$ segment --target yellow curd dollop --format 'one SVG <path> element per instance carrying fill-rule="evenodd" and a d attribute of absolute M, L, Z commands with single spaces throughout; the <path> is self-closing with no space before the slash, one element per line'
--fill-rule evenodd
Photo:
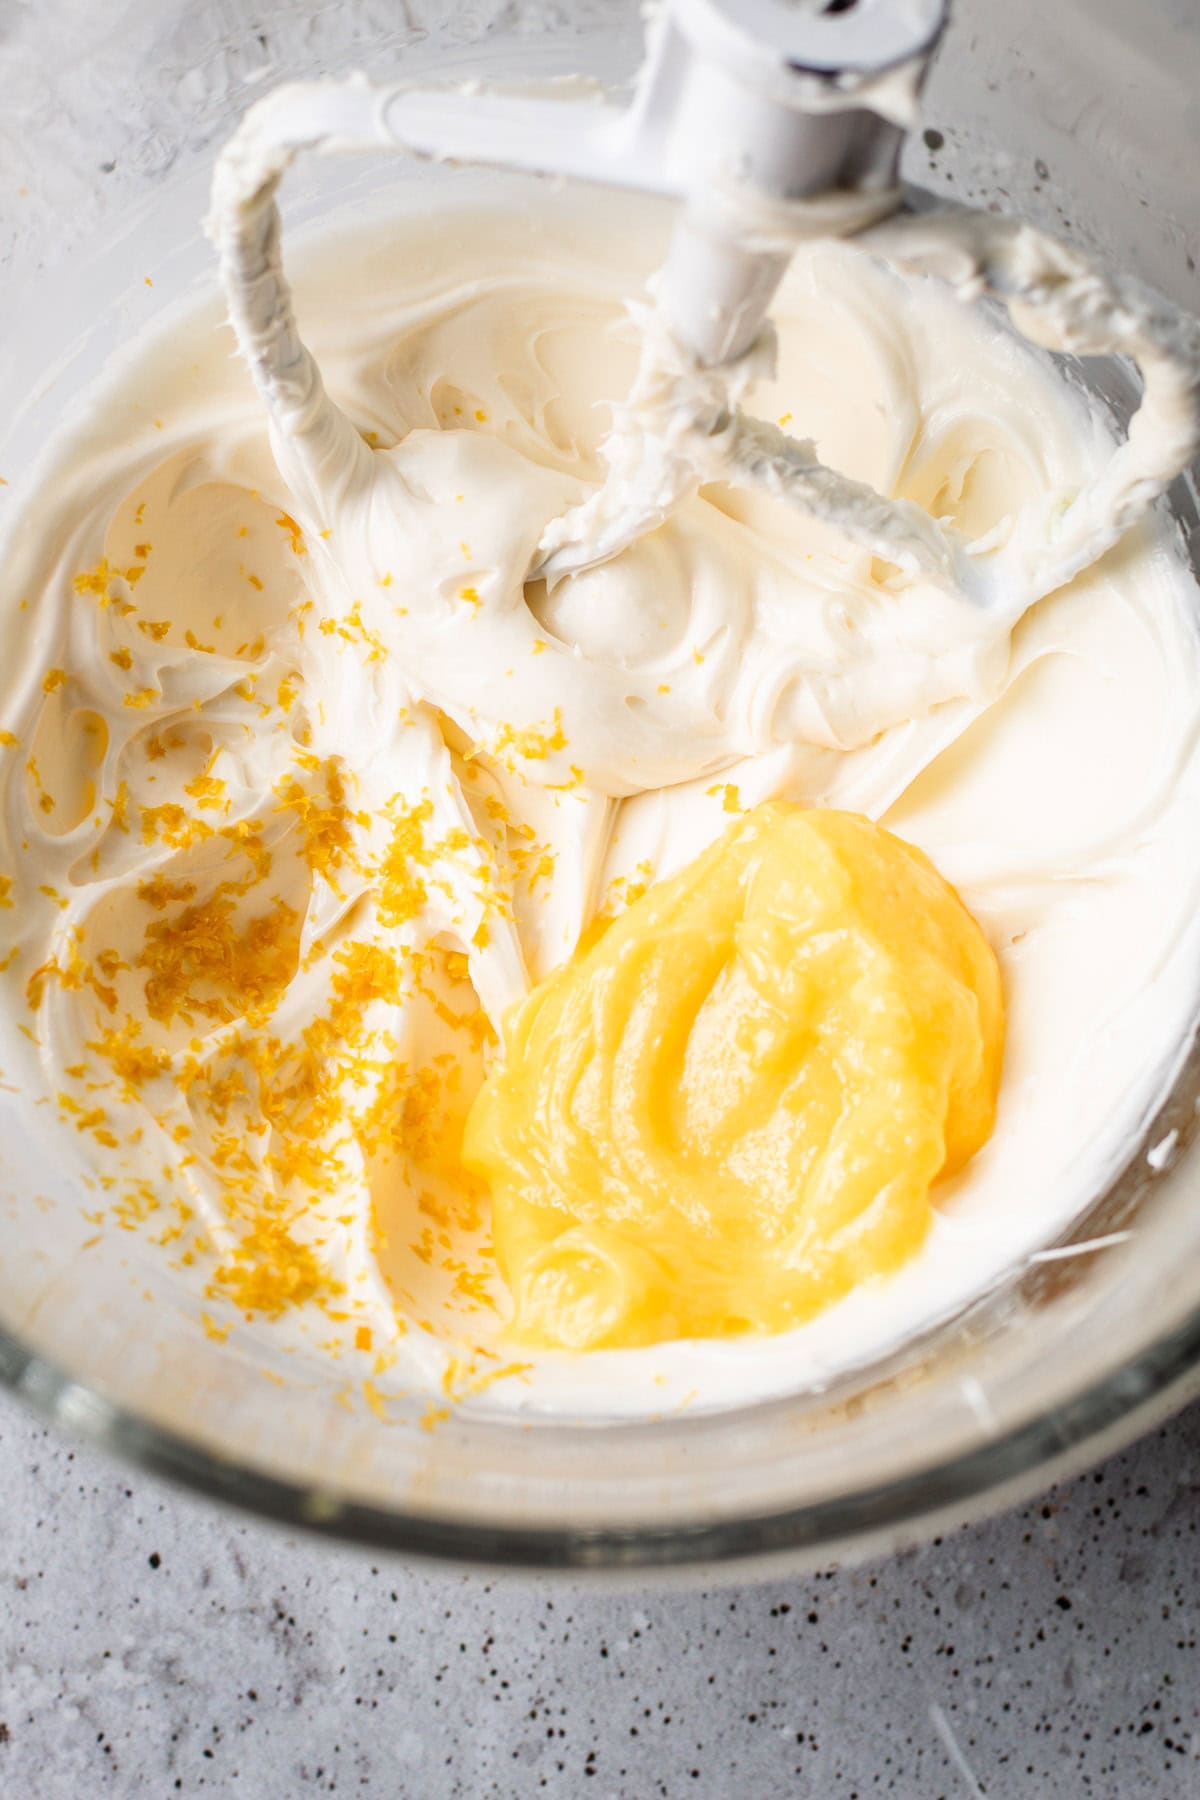
<path fill-rule="evenodd" d="M 510 1019 L 505 1055 L 483 1084 L 468 1118 L 462 1160 L 492 1187 L 496 1257 L 514 1298 L 513 1336 L 529 1344 L 576 1349 L 780 1331 L 803 1321 L 859 1285 L 893 1272 L 920 1246 L 931 1220 L 931 1185 L 962 1166 L 988 1138 L 993 1126 L 1005 1027 L 998 964 L 977 923 L 924 854 L 860 816 L 774 803 L 755 808 L 680 873 L 653 886 L 578 956 L 543 982 Z"/>

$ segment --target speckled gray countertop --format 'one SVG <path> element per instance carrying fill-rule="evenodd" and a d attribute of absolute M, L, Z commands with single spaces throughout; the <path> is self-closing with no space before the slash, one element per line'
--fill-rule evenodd
<path fill-rule="evenodd" d="M 1033 1800 L 1193 1800 L 1200 1791 L 1200 1406 L 1110 1463 L 1021 1510 L 894 1560 L 814 1578 L 713 1592 L 610 1592 L 426 1571 L 285 1535 L 213 1510 L 47 1433 L 7 1399 L 0 1403 L 0 1796 L 7 1800 L 208 1794 L 275 1800 L 330 1793 L 394 1800 L 521 1800 L 541 1794 L 590 1800 L 767 1799 Z"/>

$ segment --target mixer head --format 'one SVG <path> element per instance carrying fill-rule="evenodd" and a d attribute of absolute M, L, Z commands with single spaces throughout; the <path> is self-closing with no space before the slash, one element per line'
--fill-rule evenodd
<path fill-rule="evenodd" d="M 792 245 L 771 246 L 772 213 L 778 228 L 816 196 L 838 195 L 861 203 L 824 212 L 824 230 L 853 230 L 899 204 L 898 164 L 905 133 L 914 124 L 921 80 L 946 21 L 949 0 L 671 0 L 652 38 L 630 117 L 647 186 L 685 201 L 658 296 L 680 338 L 704 364 L 735 360 L 755 342 Z"/>

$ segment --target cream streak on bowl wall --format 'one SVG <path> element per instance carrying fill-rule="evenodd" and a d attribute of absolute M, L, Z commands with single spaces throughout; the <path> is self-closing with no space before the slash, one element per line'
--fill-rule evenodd
<path fill-rule="evenodd" d="M 774 503 L 711 487 L 618 561 L 547 590 L 520 580 L 544 526 L 599 478 L 598 443 L 636 361 L 622 306 L 662 256 L 664 216 L 650 204 L 492 187 L 513 203 L 419 221 L 379 217 L 311 241 L 296 257 L 298 314 L 331 391 L 370 443 L 388 449 L 395 505 L 380 527 L 377 489 L 331 469 L 328 521 L 312 518 L 278 476 L 259 403 L 213 300 L 175 314 L 89 394 L 35 473 L 0 574 L 11 647 L 5 679 L 4 1073 L 58 1114 L 62 1148 L 112 1184 L 82 1205 L 161 1241 L 160 1261 L 218 1332 L 250 1308 L 256 1331 L 343 1362 L 375 1385 L 481 1390 L 487 1405 L 634 1413 L 745 1398 L 829 1378 L 951 1310 L 1065 1225 L 1119 1162 L 1178 1054 L 1197 993 L 1196 590 L 1162 521 L 1007 629 L 920 588 L 894 589 L 887 568 Z M 505 1005 L 570 953 L 583 929 L 715 838 L 736 809 L 778 796 L 868 812 L 926 850 L 980 919 L 1003 964 L 1010 1034 L 995 1138 L 938 1199 L 934 1232 L 908 1268 L 782 1338 L 557 1357 L 529 1358 L 503 1341 L 504 1296 L 486 1255 L 486 1206 L 455 1175 L 453 1142 Z M 779 375 L 749 396 L 764 417 L 787 418 L 837 467 L 1001 541 L 1046 488 L 1070 492 L 1111 453 L 1108 427 L 1047 360 L 931 282 L 903 281 L 849 247 L 803 252 L 778 302 Z"/>

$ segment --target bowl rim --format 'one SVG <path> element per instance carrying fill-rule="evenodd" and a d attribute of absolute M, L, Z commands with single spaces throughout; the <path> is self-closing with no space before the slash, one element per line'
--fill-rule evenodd
<path fill-rule="evenodd" d="M 743 1512 L 710 1522 L 619 1525 L 522 1525 L 458 1519 L 408 1506 L 385 1507 L 323 1484 L 319 1490 L 286 1476 L 273 1475 L 207 1448 L 198 1438 L 154 1424 L 131 1408 L 106 1398 L 0 1326 L 0 1383 L 40 1416 L 139 1470 L 209 1500 L 311 1536 L 419 1560 L 499 1573 L 581 1576 L 587 1574 L 724 1572 L 725 1579 L 743 1578 L 774 1563 L 793 1570 L 890 1552 L 1000 1510 L 1116 1451 L 1200 1395 L 1200 1300 L 1174 1326 L 1149 1340 L 1136 1356 L 943 1462 L 910 1468 L 863 1491 L 780 1509 Z"/>

